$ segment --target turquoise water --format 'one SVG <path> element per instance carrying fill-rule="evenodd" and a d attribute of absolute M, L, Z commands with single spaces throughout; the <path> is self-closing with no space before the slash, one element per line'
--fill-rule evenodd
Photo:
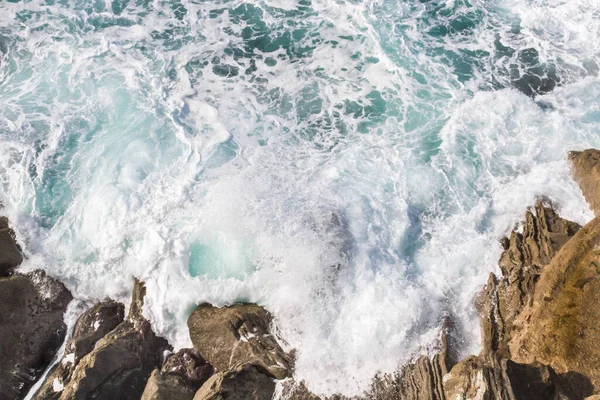
<path fill-rule="evenodd" d="M 28 257 L 23 269 L 44 268 L 64 281 L 81 302 L 108 297 L 126 299 L 134 276 L 148 282 L 147 313 L 155 329 L 177 347 L 190 345 L 185 322 L 194 304 L 207 301 L 220 305 L 242 300 L 257 302 L 272 311 L 283 345 L 297 349 L 296 375 L 314 392 L 356 394 L 367 388 L 374 373 L 391 371 L 411 357 L 434 349 L 443 317 L 451 314 L 462 332 L 464 354 L 479 352 L 478 320 L 471 303 L 474 295 L 495 268 L 500 249 L 497 239 L 514 227 L 539 196 L 549 197 L 567 217 L 584 223 L 592 215 L 569 175 L 566 151 L 600 146 L 600 5 L 591 0 L 387 1 L 46 1 L 0 1 L 0 198 Z"/>

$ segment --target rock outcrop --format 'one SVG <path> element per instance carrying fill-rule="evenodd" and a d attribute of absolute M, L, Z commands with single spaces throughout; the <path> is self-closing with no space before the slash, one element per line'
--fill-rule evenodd
<path fill-rule="evenodd" d="M 35 271 L 29 274 L 0 278 L 0 399 L 18 399 L 23 397 L 49 364 L 62 344 L 66 333 L 66 326 L 63 321 L 63 315 L 72 297 L 63 284 L 48 276 L 42 271 Z"/>
<path fill-rule="evenodd" d="M 139 400 L 144 390 L 147 381 L 152 371 L 162 364 L 163 353 L 171 348 L 165 339 L 156 336 L 152 330 L 149 322 L 142 316 L 143 299 L 145 295 L 145 288 L 143 284 L 136 280 L 129 312 L 127 318 L 113 330 L 97 341 L 92 351 L 83 357 L 75 367 L 70 381 L 62 390 L 60 400 L 89 398 L 100 399 Z"/>
<path fill-rule="evenodd" d="M 444 395 L 446 399 L 532 400 L 539 399 L 552 400 L 567 399 L 561 390 L 556 373 L 549 367 L 539 363 L 527 364 L 517 364 L 494 353 L 490 353 L 485 356 L 471 356 L 457 364 L 444 378 Z"/>
<path fill-rule="evenodd" d="M 600 291 L 600 218 L 596 218 L 582 228 L 570 241 L 566 243 L 543 272 L 536 287 L 532 303 L 521 313 L 515 322 L 516 331 L 508 344 L 513 359 L 518 362 L 540 361 L 553 367 L 560 374 L 564 374 L 574 391 L 581 389 L 592 390 L 585 387 L 588 379 L 595 392 L 600 391 L 600 330 L 597 324 L 600 319 L 600 305 L 598 301 Z"/>
<path fill-rule="evenodd" d="M 220 372 L 212 376 L 200 389 L 193 398 L 193 400 L 271 400 L 273 396 L 275 388 L 275 383 L 271 377 L 269 372 L 258 366 L 248 364 L 238 366 L 229 371 Z"/>
<path fill-rule="evenodd" d="M 152 373 L 140 400 L 192 400 L 198 389 L 213 375 L 214 371 L 213 367 L 209 364 L 193 349 L 183 349 L 169 356 L 161 369 L 155 369 Z"/>
<path fill-rule="evenodd" d="M 16 241 L 14 231 L 10 228 L 8 219 L 2 216 L 0 219 L 0 277 L 6 277 L 11 275 L 16 267 L 24 260 L 20 249 Z"/>
<path fill-rule="evenodd" d="M 124 314 L 124 305 L 111 300 L 107 300 L 95 305 L 81 315 L 75 325 L 72 336 L 67 342 L 62 360 L 56 365 L 54 370 L 49 374 L 42 386 L 35 395 L 34 399 L 39 400 L 56 400 L 60 398 L 63 388 L 68 385 L 71 381 L 74 370 L 84 356 L 90 353 L 99 340 L 123 322 Z"/>
<path fill-rule="evenodd" d="M 514 320 L 518 316 L 525 306 L 531 303 L 537 282 L 543 269 L 560 249 L 581 227 L 577 224 L 562 218 L 548 205 L 539 201 L 534 210 L 527 210 L 521 234 L 516 230 L 511 233 L 510 238 L 504 238 L 502 242 L 504 249 L 499 261 L 500 270 L 502 274 L 500 278 L 492 273 L 485 288 L 476 300 L 476 305 L 480 314 L 483 340 L 483 353 L 497 352 L 506 358 L 510 358 L 510 353 L 507 344 L 512 334 Z"/>
<path fill-rule="evenodd" d="M 585 198 L 594 212 L 596 216 L 600 216 L 600 151 L 593 149 L 589 149 L 581 152 L 569 152 L 569 158 L 572 168 L 572 174 L 574 179 L 579 185 Z"/>
<path fill-rule="evenodd" d="M 240 364 L 253 364 L 264 369 L 274 378 L 281 379 L 291 376 L 293 358 L 283 351 L 269 330 L 272 318 L 270 314 L 263 308 L 254 304 L 237 304 L 227 307 L 218 308 L 208 304 L 202 304 L 193 311 L 188 320 L 188 325 L 191 339 L 195 349 L 205 359 L 219 371 L 226 371 L 236 367 Z"/>

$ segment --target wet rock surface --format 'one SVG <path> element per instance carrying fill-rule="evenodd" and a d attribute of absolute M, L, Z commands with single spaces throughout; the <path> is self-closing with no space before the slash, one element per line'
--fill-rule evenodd
<path fill-rule="evenodd" d="M 275 383 L 266 370 L 254 365 L 246 364 L 225 372 L 220 372 L 212 376 L 200 389 L 193 398 L 194 400 L 271 400 L 275 390 Z"/>
<path fill-rule="evenodd" d="M 69 291 L 58 281 L 48 276 L 42 271 L 35 271 L 24 275 L 14 275 L 10 277 L 0 278 L 0 359 L 0 399 L 18 399 L 23 397 L 53 359 L 64 340 L 66 332 L 66 326 L 63 321 L 63 315 L 72 297 Z"/>
<path fill-rule="evenodd" d="M 214 368 L 209 364 L 193 349 L 183 349 L 168 357 L 162 368 L 154 370 L 147 384 L 141 399 L 144 400 L 150 400 L 193 399 L 196 392 L 214 373 Z"/>
<path fill-rule="evenodd" d="M 188 326 L 192 342 L 197 352 L 219 371 L 225 371 L 239 364 L 254 364 L 263 368 L 275 378 L 281 379 L 291 376 L 292 366 L 292 357 L 284 352 L 270 332 L 271 316 L 264 308 L 254 304 L 236 304 L 229 307 L 218 308 L 208 304 L 202 304 L 195 309 L 188 319 Z"/>
<path fill-rule="evenodd" d="M 6 277 L 11 275 L 16 267 L 23 261 L 23 256 L 15 238 L 15 232 L 12 230 L 6 217 L 0 216 L 0 277 Z"/>
<path fill-rule="evenodd" d="M 98 341 L 108 333 L 114 329 L 123 322 L 124 314 L 124 308 L 123 304 L 111 300 L 107 300 L 95 305 L 81 315 L 75 325 L 72 336 L 66 344 L 64 354 L 60 362 L 56 365 L 54 370 L 49 374 L 44 383 L 33 398 L 39 400 L 59 399 L 62 393 L 61 389 L 68 385 L 71 380 L 75 368 L 83 357 L 91 352 Z"/>
<path fill-rule="evenodd" d="M 171 349 L 166 340 L 155 335 L 151 328 L 149 322 L 142 316 L 143 301 L 145 290 L 144 284 L 136 280 L 128 317 L 113 330 L 97 341 L 92 351 L 83 357 L 75 367 L 70 381 L 62 390 L 60 399 L 108 399 L 139 400 L 144 390 L 147 381 L 153 370 L 162 364 L 164 351 Z"/>

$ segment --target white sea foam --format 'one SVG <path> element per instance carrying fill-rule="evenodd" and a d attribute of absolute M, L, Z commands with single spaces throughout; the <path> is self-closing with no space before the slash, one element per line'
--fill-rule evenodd
<path fill-rule="evenodd" d="M 308 7 L 287 1 L 212 3 L 182 2 L 188 12 L 179 20 L 170 2 L 154 1 L 147 10 L 131 2 L 117 17 L 109 4 L 47 7 L 36 3 L 0 3 L 0 49 L 8 48 L 0 59 L 0 193 L 27 256 L 23 269 L 44 268 L 64 281 L 78 298 L 88 302 L 109 296 L 127 303 L 134 276 L 147 282 L 146 311 L 155 329 L 177 347 L 190 346 L 185 320 L 196 304 L 207 301 L 219 305 L 253 300 L 271 310 L 282 345 L 297 350 L 295 376 L 315 392 L 354 394 L 366 389 L 376 371 L 390 372 L 415 355 L 435 348 L 444 316 L 453 316 L 464 339 L 463 353 L 478 353 L 479 329 L 471 299 L 497 265 L 500 237 L 512 229 L 538 197 L 547 197 L 559 207 L 562 215 L 584 224 L 592 215 L 569 175 L 566 151 L 600 146 L 599 7 L 594 1 L 465 2 L 438 3 L 313 1 Z M 530 62 L 543 69 L 552 65 L 562 86 L 534 100 L 511 87 L 510 67 L 527 74 Z M 295 44 L 271 52 L 259 41 L 248 51 L 247 26 L 256 37 L 266 28 L 272 38 L 290 35 Z M 518 51 L 502 53 L 497 41 L 507 48 L 536 50 L 539 59 L 526 61 Z M 476 20 L 473 25 L 459 23 L 463 17 Z"/>

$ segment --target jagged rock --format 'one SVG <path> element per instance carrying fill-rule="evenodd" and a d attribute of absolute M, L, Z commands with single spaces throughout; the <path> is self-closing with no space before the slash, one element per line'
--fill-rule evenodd
<path fill-rule="evenodd" d="M 269 330 L 271 322 L 271 315 L 260 306 L 253 304 L 236 304 L 229 307 L 218 308 L 208 304 L 202 304 L 195 309 L 188 319 L 188 324 L 190 336 L 195 349 L 212 365 L 219 371 L 226 371 L 239 364 L 253 364 L 262 367 L 278 380 L 291 376 L 292 358 L 282 350 Z"/>
<path fill-rule="evenodd" d="M 213 367 L 209 364 L 196 352 L 192 349 L 183 349 L 178 352 L 170 356 L 160 370 L 156 369 L 153 371 L 142 396 L 141 400 L 192 400 L 197 390 L 213 375 L 214 371 Z"/>
<path fill-rule="evenodd" d="M 567 381 L 579 398 L 592 394 L 590 384 L 595 388 L 596 394 L 600 389 L 600 330 L 596 324 L 600 319 L 600 304 L 598 300 L 600 290 L 600 218 L 596 218 L 586 225 L 564 245 L 544 269 L 537 284 L 532 303 L 523 311 L 515 321 L 515 331 L 509 343 L 510 352 L 514 361 L 522 363 L 528 363 L 536 360 L 551 366 L 560 374 L 564 374 Z"/>
<path fill-rule="evenodd" d="M 476 299 L 476 305 L 480 314 L 483 337 L 483 354 L 496 351 L 506 358 L 510 358 L 510 354 L 507 344 L 512 334 L 514 320 L 526 305 L 530 304 L 533 298 L 536 283 L 544 266 L 548 264 L 560 249 L 581 227 L 577 224 L 559 217 L 553 209 L 539 202 L 535 207 L 535 215 L 531 210 L 527 211 L 522 234 L 515 230 L 511 234 L 510 239 L 504 237 L 503 244 L 505 250 L 500 257 L 499 264 L 502 274 L 501 279 L 491 274 L 487 284 L 482 292 Z"/>
<path fill-rule="evenodd" d="M 39 400 L 56 400 L 60 398 L 62 390 L 71 380 L 73 372 L 81 359 L 83 357 L 93 350 L 95 343 L 115 328 L 123 321 L 124 315 L 124 305 L 111 300 L 107 300 L 95 305 L 81 315 L 75 325 L 71 339 L 67 342 L 62 360 L 48 376 L 42 386 L 35 395 L 34 399 Z"/>
<path fill-rule="evenodd" d="M 530 364 L 518 364 L 492 353 L 485 356 L 476 357 L 472 356 L 467 358 L 456 365 L 452 369 L 444 378 L 444 394 L 446 399 L 463 399 L 516 400 L 535 400 L 539 399 L 552 400 L 567 399 L 557 383 L 558 377 L 551 368 L 538 363 Z"/>
<path fill-rule="evenodd" d="M 258 366 L 248 364 L 236 367 L 230 371 L 220 372 L 212 376 L 198 391 L 193 398 L 193 400 L 270 400 L 273 396 L 275 388 L 275 384 L 269 372 Z"/>
<path fill-rule="evenodd" d="M 63 389 L 60 400 L 91 398 L 100 400 L 104 399 L 139 400 L 143 392 L 147 381 L 152 371 L 161 365 L 164 351 L 171 349 L 166 340 L 155 335 L 151 328 L 150 323 L 142 316 L 143 300 L 145 293 L 145 286 L 136 279 L 129 313 L 126 319 L 114 329 L 97 342 L 93 350 L 81 359 L 75 368 L 71 380 Z"/>
<path fill-rule="evenodd" d="M 581 152 L 574 151 L 569 153 L 569 157 L 572 167 L 572 174 L 574 179 L 579 185 L 585 198 L 594 212 L 596 216 L 600 216 L 600 151 L 593 149 L 589 149 Z"/>
<path fill-rule="evenodd" d="M 15 232 L 10 228 L 8 219 L 5 217 L 0 217 L 0 277 L 5 277 L 10 276 L 16 267 L 24 260 L 20 249 L 15 239 Z"/>
<path fill-rule="evenodd" d="M 397 399 L 416 400 L 444 400 L 443 378 L 457 362 L 455 329 L 450 318 L 446 318 L 442 331 L 440 351 L 431 358 L 424 356 L 419 357 L 415 362 L 404 367 L 400 374 L 390 375 L 377 378 L 373 384 L 371 392 L 367 395 L 367 399 L 378 400 L 393 400 Z"/>
<path fill-rule="evenodd" d="M 7 278 L 0 278 L 0 360 L 0 399 L 13 399 L 22 398 L 51 361 L 62 344 L 66 333 L 66 326 L 63 321 L 63 315 L 72 297 L 69 291 L 59 282 L 48 276 L 42 271 L 35 271 L 25 275 L 17 275 Z"/>

